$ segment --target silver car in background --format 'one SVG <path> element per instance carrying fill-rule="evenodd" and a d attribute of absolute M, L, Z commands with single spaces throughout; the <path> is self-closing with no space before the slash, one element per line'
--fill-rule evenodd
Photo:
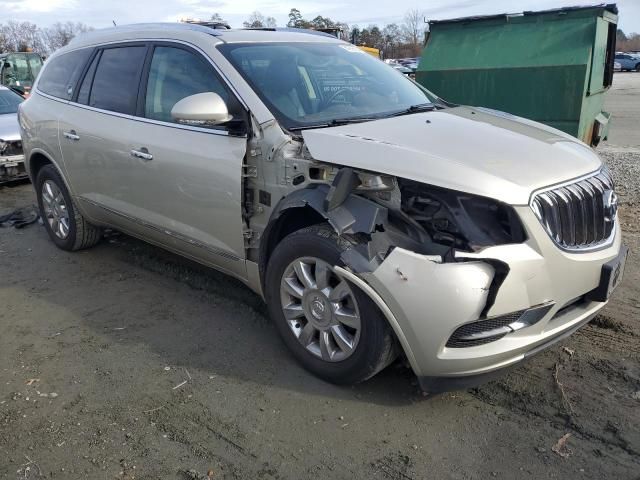
<path fill-rule="evenodd" d="M 304 367 L 327 381 L 350 384 L 368 379 L 400 356 L 405 357 L 426 391 L 434 392 L 477 384 L 555 343 L 585 324 L 604 306 L 622 277 L 627 249 L 622 245 L 613 180 L 595 153 L 586 145 L 555 129 L 501 112 L 448 104 L 396 70 L 347 43 L 317 32 L 216 29 L 192 24 L 148 24 L 113 28 L 81 35 L 49 59 L 19 115 L 28 168 L 51 241 L 64 250 L 78 250 L 98 243 L 103 226 L 117 229 L 237 277 L 265 299 L 270 316 L 290 351 Z"/>
<path fill-rule="evenodd" d="M 27 178 L 27 174 L 25 170 L 21 138 L 17 118 L 17 111 L 19 106 L 23 100 L 21 96 L 4 86 L 0 86 L 0 184 L 11 181 Z"/>

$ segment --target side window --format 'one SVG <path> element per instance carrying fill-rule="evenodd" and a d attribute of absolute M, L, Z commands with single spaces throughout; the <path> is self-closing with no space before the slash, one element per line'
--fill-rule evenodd
<path fill-rule="evenodd" d="M 235 99 L 224 85 L 213 68 L 201 56 L 186 50 L 178 48 L 161 46 L 155 48 L 150 68 L 147 85 L 145 104 L 145 117 L 166 122 L 174 122 L 171 116 L 171 110 L 176 103 L 184 98 L 198 93 L 211 92 L 219 94 L 226 103 L 231 114 L 237 110 Z"/>
<path fill-rule="evenodd" d="M 89 48 L 74 51 L 54 57 L 48 60 L 38 83 L 38 89 L 43 92 L 50 95 L 67 100 L 71 99 L 73 95 L 73 90 L 76 84 L 84 66 L 90 55 L 92 50 Z"/>
<path fill-rule="evenodd" d="M 88 106 L 89 101 L 89 97 L 97 65 L 100 56 L 98 53 L 94 58 L 88 70 L 87 71 L 78 91 L 77 102 Z"/>
<path fill-rule="evenodd" d="M 146 53 L 146 46 L 129 46 L 104 49 L 96 69 L 94 78 L 89 97 L 89 106 L 121 113 L 131 114 L 135 112 L 140 76 Z"/>

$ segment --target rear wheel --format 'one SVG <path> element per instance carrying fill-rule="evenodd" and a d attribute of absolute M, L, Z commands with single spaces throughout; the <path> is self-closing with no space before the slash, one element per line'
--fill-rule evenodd
<path fill-rule="evenodd" d="M 270 314 L 282 338 L 293 354 L 304 367 L 321 378 L 334 383 L 351 384 L 366 380 L 391 363 L 396 355 L 393 334 L 382 314 L 368 296 L 339 276 L 333 266 L 341 264 L 340 257 L 341 253 L 352 246 L 326 226 L 313 226 L 293 233 L 284 239 L 276 248 L 270 259 L 267 271 L 265 291 Z"/>
<path fill-rule="evenodd" d="M 37 174 L 35 186 L 40 213 L 45 227 L 52 241 L 61 249 L 72 251 L 90 247 L 98 243 L 101 237 L 100 229 L 86 221 L 75 205 L 57 169 L 52 165 L 46 165 Z"/>
<path fill-rule="evenodd" d="M 640 63 L 638 63 L 637 65 L 636 63 L 635 70 L 636 72 L 640 72 Z"/>

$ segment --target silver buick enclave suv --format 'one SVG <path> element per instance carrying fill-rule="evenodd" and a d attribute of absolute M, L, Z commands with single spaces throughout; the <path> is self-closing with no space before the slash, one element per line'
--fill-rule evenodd
<path fill-rule="evenodd" d="M 271 317 L 289 350 L 308 370 L 331 382 L 352 383 L 369 378 L 403 354 L 426 391 L 435 392 L 475 384 L 543 349 L 585 325 L 604 305 L 621 278 L 627 250 L 621 243 L 612 178 L 590 147 L 557 130 L 500 112 L 448 104 L 397 71 L 351 45 L 324 34 L 299 30 L 234 30 L 187 24 L 150 24 L 114 28 L 82 35 L 49 59 L 19 117 L 28 171 L 34 184 L 47 231 L 56 246 L 76 251 L 98 243 L 102 226 L 118 229 L 237 277 L 264 298 Z"/>

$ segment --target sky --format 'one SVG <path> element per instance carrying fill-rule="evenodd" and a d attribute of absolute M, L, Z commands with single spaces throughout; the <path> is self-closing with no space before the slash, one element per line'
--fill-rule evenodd
<path fill-rule="evenodd" d="M 42 26 L 48 26 L 56 22 L 81 22 L 97 28 L 109 27 L 114 20 L 118 25 L 132 23 L 166 21 L 176 21 L 182 18 L 208 19 L 214 12 L 220 13 L 233 27 L 239 27 L 252 11 L 259 11 L 265 15 L 275 17 L 279 26 L 285 26 L 290 8 L 299 8 L 304 18 L 310 19 L 318 15 L 326 16 L 334 20 L 362 26 L 373 24 L 401 23 L 404 12 L 416 8 L 423 11 L 427 19 L 442 19 L 466 16 L 502 13 L 516 13 L 528 10 L 540 10 L 571 5 L 595 4 L 597 0 L 427 0 L 420 1 L 408 0 L 357 0 L 348 2 L 337 0 L 298 0 L 294 2 L 269 0 L 70 0 L 0 0 L 0 9 L 4 21 L 10 20 L 29 21 Z M 640 0 L 617 0 L 620 12 L 619 27 L 627 33 L 640 31 Z"/>

